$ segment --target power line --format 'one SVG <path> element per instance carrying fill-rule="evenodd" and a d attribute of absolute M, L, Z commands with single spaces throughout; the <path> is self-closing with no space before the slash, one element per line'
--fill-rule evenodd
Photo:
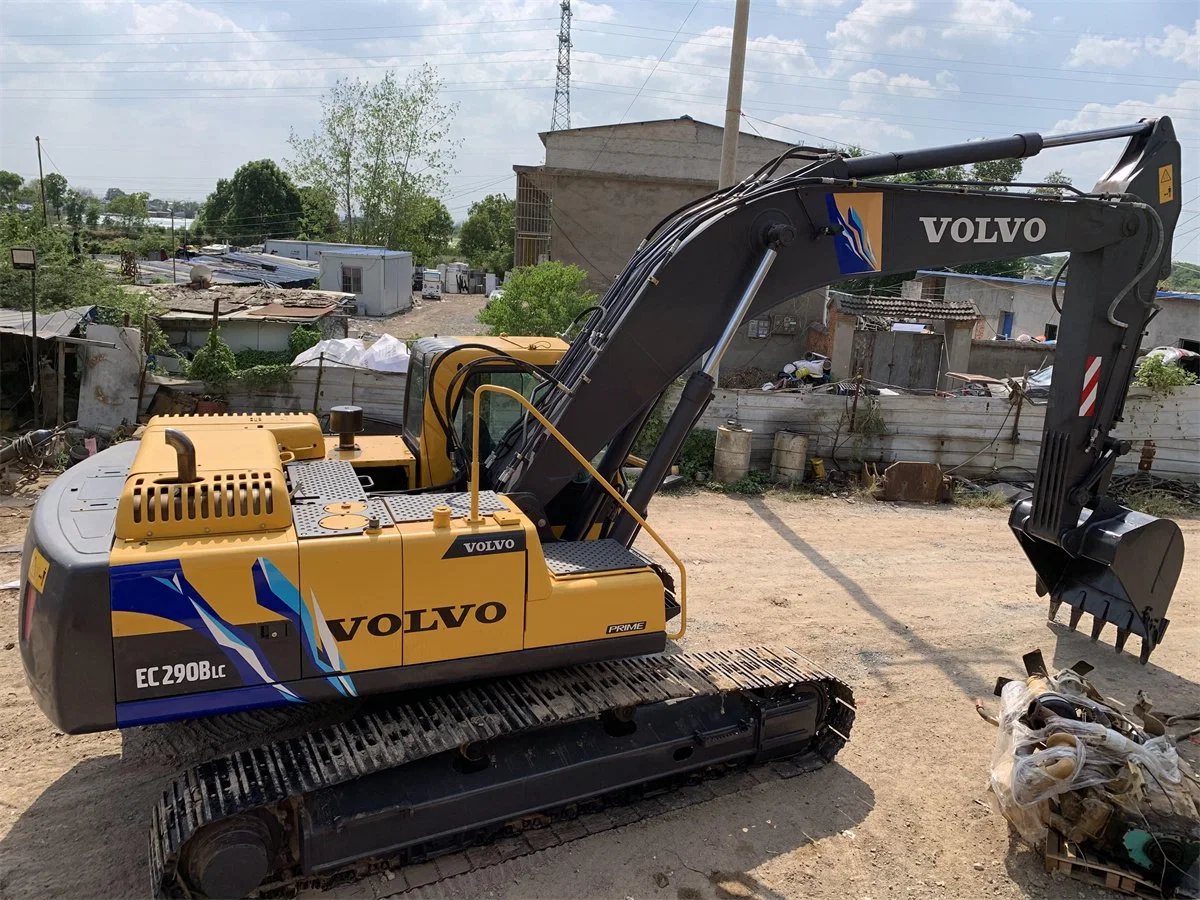
<path fill-rule="evenodd" d="M 671 38 L 641 85 L 635 93 L 615 125 L 620 125 L 624 120 L 641 94 L 644 90 L 668 51 L 670 50 L 679 34 L 698 5 L 699 0 L 695 0 L 676 30 L 675 35 Z M 613 134 L 614 127 L 608 130 L 604 142 L 587 168 L 593 168 L 607 146 Z"/>

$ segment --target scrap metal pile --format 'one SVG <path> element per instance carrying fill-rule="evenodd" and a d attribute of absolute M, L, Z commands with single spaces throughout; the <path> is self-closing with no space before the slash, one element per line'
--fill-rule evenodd
<path fill-rule="evenodd" d="M 998 720 L 988 716 L 977 702 L 982 716 L 1000 727 L 991 766 L 991 785 L 1003 813 L 1027 842 L 1045 852 L 1047 868 L 1132 894 L 1167 897 L 1200 896 L 1200 779 L 1178 752 L 1176 743 L 1196 733 L 1198 715 L 1154 716 L 1144 695 L 1128 716 L 1114 700 L 1105 699 L 1085 677 L 1094 667 L 1083 661 L 1051 677 L 1038 650 L 1024 656 L 1027 674 L 1024 680 L 1000 679 L 996 688 L 1001 700 Z"/>

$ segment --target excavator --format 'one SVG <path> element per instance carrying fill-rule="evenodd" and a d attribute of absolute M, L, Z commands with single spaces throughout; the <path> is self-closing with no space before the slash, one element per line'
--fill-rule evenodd
<path fill-rule="evenodd" d="M 1012 509 L 1010 524 L 1054 616 L 1061 604 L 1094 617 L 1093 637 L 1113 623 L 1118 647 L 1137 634 L 1143 662 L 1162 639 L 1184 549 L 1177 525 L 1122 507 L 1106 493 L 1115 462 L 1130 446 L 1113 436 L 1160 279 L 1167 274 L 1180 202 L 1180 146 L 1166 117 L 1101 130 L 1044 136 L 1037 133 L 857 158 L 795 147 L 739 183 L 689 203 L 654 226 L 597 306 L 585 311 L 563 337 L 420 338 L 413 346 L 401 434 L 365 435 L 361 407 L 334 408 L 328 435 L 311 414 L 154 416 L 138 438 L 102 451 L 56 478 L 34 508 L 22 559 L 19 645 L 31 693 L 54 725 L 69 733 L 246 719 L 265 723 L 248 745 L 219 747 L 172 778 L 150 816 L 151 887 L 159 896 L 240 896 L 284 892 L 384 860 L 411 862 L 463 851 L 588 811 L 620 810 L 674 786 L 785 765 L 795 774 L 829 763 L 848 739 L 856 711 L 850 686 L 789 647 L 678 653 L 688 615 L 684 565 L 645 515 L 714 390 L 714 373 L 740 323 L 796 294 L 845 279 L 1068 251 L 1056 363 L 1034 493 Z M 890 178 L 994 159 L 1029 158 L 1045 149 L 1125 137 L 1123 154 L 1092 190 Z M 665 391 L 683 377 L 682 394 L 634 484 L 622 476 L 635 441 Z M 277 711 L 320 707 L 343 711 L 291 734 L 275 728 Z"/>

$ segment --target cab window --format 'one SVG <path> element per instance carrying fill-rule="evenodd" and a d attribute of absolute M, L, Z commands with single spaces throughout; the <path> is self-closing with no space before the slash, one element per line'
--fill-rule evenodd
<path fill-rule="evenodd" d="M 484 384 L 494 384 L 517 391 L 530 400 L 536 388 L 545 382 L 525 371 L 497 370 L 477 372 L 471 376 L 461 396 L 455 416 L 454 427 L 466 452 L 471 454 L 472 423 L 475 389 Z M 485 392 L 481 399 L 480 447 L 479 460 L 483 461 L 487 459 L 496 443 L 500 441 L 511 426 L 521 418 L 524 408 L 513 398 L 492 392 Z"/>

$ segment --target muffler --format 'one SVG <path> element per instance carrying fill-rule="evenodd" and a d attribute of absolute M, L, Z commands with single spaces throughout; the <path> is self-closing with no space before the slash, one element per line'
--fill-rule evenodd
<path fill-rule="evenodd" d="M 1140 661 L 1144 664 L 1163 637 L 1169 623 L 1166 612 L 1183 564 L 1183 536 L 1176 522 L 1140 513 L 1103 499 L 1096 510 L 1082 509 L 1077 526 L 1063 534 L 1057 545 L 1029 535 L 1026 526 L 1033 502 L 1028 498 L 1014 505 L 1009 524 L 1037 574 L 1036 588 L 1039 596 L 1050 595 L 1049 617 L 1052 622 L 1063 602 L 1070 606 L 1069 627 L 1074 630 L 1084 612 L 1092 614 L 1091 640 L 1097 640 L 1108 623 L 1116 625 L 1116 650 L 1122 651 L 1131 633 L 1141 637 Z"/>

